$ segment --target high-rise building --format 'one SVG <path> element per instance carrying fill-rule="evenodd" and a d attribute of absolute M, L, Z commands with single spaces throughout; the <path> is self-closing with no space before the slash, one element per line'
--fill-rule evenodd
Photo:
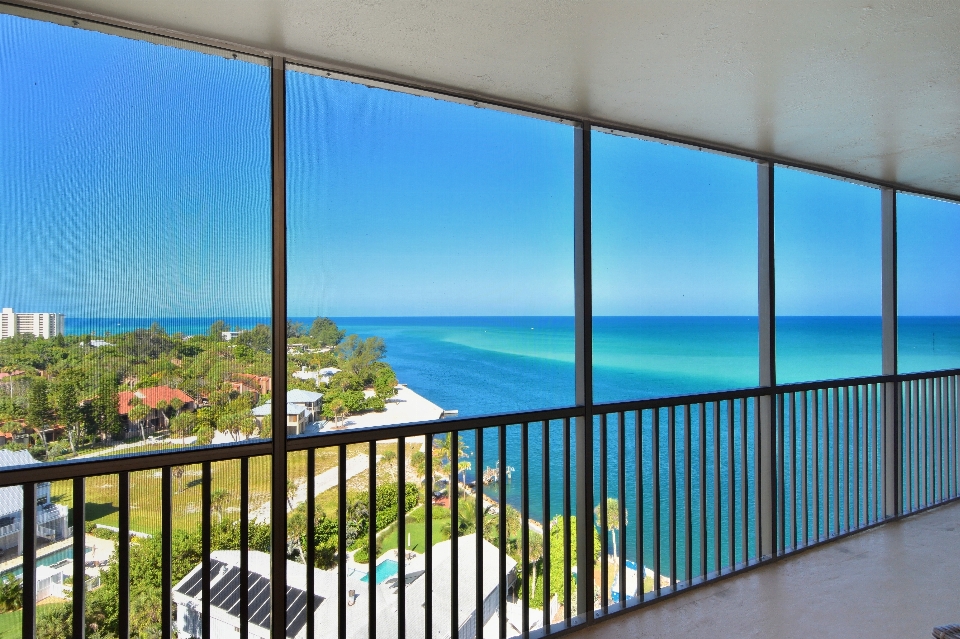
<path fill-rule="evenodd" d="M 51 313 L 15 313 L 12 308 L 3 308 L 0 314 L 0 339 L 11 337 L 18 334 L 31 334 L 45 339 L 64 334 L 64 325 L 65 319 L 63 314 Z"/>

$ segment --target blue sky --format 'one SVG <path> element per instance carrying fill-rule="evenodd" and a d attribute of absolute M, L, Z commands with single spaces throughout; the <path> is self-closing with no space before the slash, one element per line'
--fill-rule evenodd
<path fill-rule="evenodd" d="M 269 70 L 254 64 L 0 14 L 0 209 L 4 249 L 0 253 L 0 304 L 26 312 L 62 312 L 70 316 L 130 317 L 269 314 L 270 257 Z"/>
<path fill-rule="evenodd" d="M 298 72 L 288 72 L 288 273 L 290 314 L 295 316 L 442 315 L 573 315 L 573 131 L 566 125 L 338 81 Z"/>
<path fill-rule="evenodd" d="M 960 316 L 960 205 L 918 196 L 899 194 L 897 201 L 898 235 L 898 311 L 900 315 L 915 316 Z"/>
<path fill-rule="evenodd" d="M 594 312 L 598 315 L 757 315 L 757 240 L 756 165 L 751 162 L 654 142 L 602 133 L 593 133 L 593 214 Z"/>
<path fill-rule="evenodd" d="M 270 297 L 269 70 L 264 66 L 0 14 L 0 235 L 0 304 L 24 311 L 55 311 L 87 317 L 267 316 Z M 506 315 L 571 315 L 573 311 L 573 131 L 568 125 L 363 86 L 292 71 L 288 73 L 288 194 L 289 310 L 291 316 Z M 594 295 L 597 315 L 756 315 L 756 166 L 744 160 L 597 132 L 593 133 Z M 880 238 L 878 190 L 779 167 L 776 172 L 777 310 L 780 315 L 879 315 L 880 311 Z M 909 196 L 900 196 L 900 313 L 960 315 L 960 206 Z"/>
<path fill-rule="evenodd" d="M 832 315 L 881 316 L 881 243 L 880 190 L 801 171 L 776 166 L 775 177 L 776 306 L 778 315 Z"/>

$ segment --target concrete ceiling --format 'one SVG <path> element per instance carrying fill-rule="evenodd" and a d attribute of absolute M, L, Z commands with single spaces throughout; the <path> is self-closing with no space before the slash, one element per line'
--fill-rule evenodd
<path fill-rule="evenodd" d="M 60 6 L 308 58 L 339 68 L 377 75 L 685 138 L 798 162 L 960 198 L 960 3 L 956 0 L 451 0 L 55 0 Z"/>

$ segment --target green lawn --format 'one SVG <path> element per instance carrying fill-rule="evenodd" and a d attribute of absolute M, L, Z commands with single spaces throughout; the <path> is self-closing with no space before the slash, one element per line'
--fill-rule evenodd
<path fill-rule="evenodd" d="M 12 639 L 21 637 L 22 623 L 22 610 L 18 610 L 0 614 L 0 639 Z"/>
<path fill-rule="evenodd" d="M 19 639 L 22 635 L 22 609 L 3 613 L 0 613 L 0 639 Z M 58 605 L 56 604 L 39 604 L 37 607 L 38 610 L 46 605 Z"/>
<path fill-rule="evenodd" d="M 422 554 L 425 550 L 425 535 L 426 531 L 424 523 L 409 521 L 409 514 L 406 524 L 406 531 L 410 541 L 408 549 Z M 381 533 L 381 554 L 398 547 L 397 536 L 397 524 L 393 523 Z M 432 544 L 449 539 L 449 518 L 433 520 Z"/>
<path fill-rule="evenodd" d="M 161 527 L 161 470 L 136 472 L 130 475 L 130 526 L 132 530 L 152 534 L 159 534 Z M 201 486 L 202 470 L 200 465 L 184 466 L 184 477 L 174 480 L 173 514 L 175 528 L 192 529 L 199 525 L 201 520 Z M 119 522 L 118 478 L 115 474 L 88 478 L 85 484 L 87 521 L 116 527 Z M 223 490 L 227 492 L 224 519 L 236 519 L 239 513 L 239 460 L 230 460 L 211 464 L 212 492 Z M 249 463 L 249 508 L 253 510 L 270 501 L 270 457 L 253 457 Z M 297 452 L 288 454 L 288 478 L 298 483 L 306 480 L 306 452 Z M 336 448 L 316 449 L 315 468 L 317 474 L 337 466 L 338 452 Z M 73 499 L 73 481 L 51 482 L 52 500 L 70 507 Z M 335 487 L 316 496 L 317 507 L 330 515 L 337 512 L 338 491 Z M 348 489 L 364 490 L 368 483 L 368 473 L 364 471 L 348 481 Z M 368 444 L 348 445 L 347 457 L 368 452 Z M 378 444 L 378 453 L 382 454 L 388 450 L 396 451 L 396 444 Z M 407 460 L 419 446 L 411 443 L 408 447 Z"/>

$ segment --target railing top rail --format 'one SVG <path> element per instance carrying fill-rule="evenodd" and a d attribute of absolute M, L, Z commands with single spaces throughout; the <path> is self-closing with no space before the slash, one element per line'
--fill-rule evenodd
<path fill-rule="evenodd" d="M 187 465 L 268 455 L 272 454 L 272 444 L 265 440 L 104 457 L 96 457 L 0 469 L 0 487 L 29 483 L 39 483 L 123 472 L 133 472 L 171 466 Z M 344 445 L 472 430 L 482 428 L 565 419 L 584 416 L 584 407 L 564 407 L 551 409 L 451 419 L 338 431 L 316 435 L 303 435 L 287 439 L 286 450 L 290 452 Z M 778 394 L 862 385 L 948 377 L 960 375 L 960 368 L 893 375 L 882 375 L 786 384 L 769 387 L 760 387 L 598 404 L 593 407 L 593 414 L 606 414 L 766 396 Z"/>
<path fill-rule="evenodd" d="M 674 407 L 705 402 L 721 401 L 754 397 L 765 396 L 771 392 L 771 388 L 760 387 L 685 395 L 613 402 L 594 404 L 594 414 L 607 414 L 637 410 Z"/>
<path fill-rule="evenodd" d="M 14 467 L 0 470 L 0 487 L 29 483 L 38 483 L 126 472 L 134 472 L 170 466 L 190 465 L 210 461 L 223 461 L 271 454 L 271 444 L 267 441 L 258 441 L 251 443 L 230 443 L 203 447 L 151 452 L 105 457 L 96 457 Z"/>
<path fill-rule="evenodd" d="M 414 437 L 432 434 L 467 431 L 481 428 L 556 420 L 581 416 L 585 413 L 583 407 L 565 407 L 560 408 L 472 417 L 455 418 L 405 424 L 336 431 L 319 435 L 313 434 L 304 435 L 288 438 L 287 449 L 293 451 L 393 439 L 400 437 Z"/>
<path fill-rule="evenodd" d="M 807 390 L 817 390 L 827 388 L 836 388 L 868 384 L 899 382 L 923 379 L 939 378 L 960 375 L 960 369 L 946 369 L 942 370 L 917 372 L 911 373 L 902 373 L 894 375 L 879 375 L 794 383 L 784 384 L 778 384 L 773 390 L 777 393 L 801 392 Z"/>

